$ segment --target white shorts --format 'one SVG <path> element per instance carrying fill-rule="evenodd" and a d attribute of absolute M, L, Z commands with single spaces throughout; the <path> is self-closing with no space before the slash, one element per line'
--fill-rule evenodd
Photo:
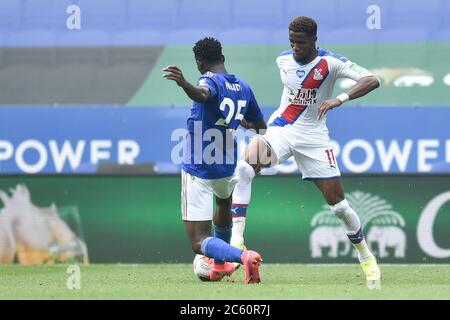
<path fill-rule="evenodd" d="M 277 161 L 274 165 L 281 163 L 293 156 L 301 173 L 304 180 L 310 180 L 333 179 L 340 177 L 340 171 L 337 163 L 334 154 L 328 134 L 321 134 L 313 139 L 311 137 L 305 138 L 305 135 L 297 131 L 291 126 L 280 127 L 276 126 L 269 126 L 265 135 L 257 135 L 255 138 L 264 140 L 274 153 Z"/>
<path fill-rule="evenodd" d="M 230 197 L 238 180 L 236 173 L 235 175 L 219 179 L 204 179 L 193 176 L 183 170 L 182 171 L 182 189 L 181 193 L 182 219 L 185 221 L 205 221 L 212 220 L 213 216 L 213 209 L 214 195 L 221 199 L 226 199 Z"/>

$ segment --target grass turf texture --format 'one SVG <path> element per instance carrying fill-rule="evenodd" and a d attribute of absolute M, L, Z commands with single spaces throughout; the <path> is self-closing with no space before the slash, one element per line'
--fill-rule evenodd
<path fill-rule="evenodd" d="M 81 266 L 81 290 L 69 290 L 66 285 L 68 274 L 66 274 L 67 266 L 63 265 L 45 266 L 0 266 L 0 299 L 178 299 L 182 300 L 187 299 L 302 299 L 450 299 L 450 265 L 381 265 L 383 275 L 382 290 L 376 291 L 368 290 L 358 265 L 352 265 L 263 264 L 260 270 L 263 284 L 243 286 L 244 274 L 242 267 L 231 277 L 219 282 L 200 282 L 194 275 L 190 264 L 93 265 Z"/>

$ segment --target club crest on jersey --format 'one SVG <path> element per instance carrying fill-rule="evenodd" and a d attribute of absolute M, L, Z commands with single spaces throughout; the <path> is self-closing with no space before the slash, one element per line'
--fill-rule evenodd
<path fill-rule="evenodd" d="M 314 74 L 313 79 L 318 81 L 323 80 L 322 69 L 317 69 L 317 67 L 314 71 Z"/>
<path fill-rule="evenodd" d="M 296 74 L 299 78 L 303 78 L 305 76 L 306 72 L 303 70 L 298 70 L 297 69 Z"/>

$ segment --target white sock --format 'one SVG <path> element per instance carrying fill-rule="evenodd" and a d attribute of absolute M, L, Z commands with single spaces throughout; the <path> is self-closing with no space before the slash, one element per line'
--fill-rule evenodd
<path fill-rule="evenodd" d="M 367 244 L 365 239 L 363 237 L 363 239 L 360 243 L 356 244 L 353 244 L 358 253 L 358 259 L 361 263 L 362 262 L 366 261 L 373 257 L 373 255 L 370 251 Z"/>
<path fill-rule="evenodd" d="M 237 165 L 236 170 L 239 180 L 235 187 L 233 194 L 233 203 L 232 207 L 233 221 L 232 237 L 231 238 L 230 244 L 235 246 L 239 246 L 244 244 L 244 235 L 246 220 L 246 214 L 247 208 L 251 198 L 251 186 L 255 173 L 253 169 L 247 162 L 240 160 Z"/>
<path fill-rule="evenodd" d="M 233 223 L 232 234 L 230 242 L 231 245 L 234 246 L 238 247 L 244 244 L 244 237 L 243 237 L 245 229 L 246 218 L 244 217 L 236 217 L 238 218 L 233 218 Z"/>
<path fill-rule="evenodd" d="M 353 247 L 357 250 L 358 254 L 358 260 L 361 262 L 365 261 L 373 257 L 373 255 L 370 251 L 364 238 L 361 228 L 361 222 L 359 217 L 357 213 L 351 208 L 346 199 L 334 205 L 330 206 L 331 210 L 340 221 L 345 230 L 347 235 L 352 243 Z"/>

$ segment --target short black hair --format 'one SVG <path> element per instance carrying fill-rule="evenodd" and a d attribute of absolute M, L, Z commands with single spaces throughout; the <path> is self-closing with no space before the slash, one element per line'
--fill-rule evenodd
<path fill-rule="evenodd" d="M 299 16 L 301 17 L 297 17 L 292 20 L 289 26 L 289 30 L 290 30 L 294 32 L 303 32 L 310 36 L 316 36 L 317 34 L 317 24 L 314 19 L 304 16 Z"/>
<path fill-rule="evenodd" d="M 196 42 L 193 48 L 194 53 L 196 58 L 205 62 L 210 63 L 216 63 L 223 62 L 222 47 L 221 43 L 216 39 L 212 37 L 206 37 Z"/>

